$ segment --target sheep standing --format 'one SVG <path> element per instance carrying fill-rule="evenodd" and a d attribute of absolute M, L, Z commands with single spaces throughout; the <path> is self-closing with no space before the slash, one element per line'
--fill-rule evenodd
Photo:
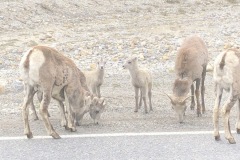
<path fill-rule="evenodd" d="M 152 107 L 151 97 L 152 95 L 151 91 L 152 87 L 152 77 L 150 73 L 147 70 L 139 69 L 137 62 L 137 58 L 135 57 L 126 61 L 126 62 L 123 66 L 123 68 L 125 68 L 129 70 L 131 76 L 131 80 L 133 87 L 134 85 L 135 93 L 135 108 L 134 112 L 138 112 L 138 110 L 140 107 L 143 99 L 145 111 L 146 114 L 148 112 L 146 100 L 146 94 L 148 93 L 149 102 L 150 110 L 151 111 L 153 110 Z M 140 98 L 140 102 L 138 104 L 139 93 L 139 89 L 141 94 Z"/>
<path fill-rule="evenodd" d="M 205 89 L 204 84 L 206 73 L 206 69 L 208 61 L 208 53 L 207 48 L 205 44 L 202 39 L 196 36 L 193 36 L 186 39 L 178 51 L 175 63 L 175 67 L 176 77 L 173 87 L 173 94 L 167 96 L 170 98 L 173 108 L 176 112 L 179 118 L 179 122 L 182 123 L 186 108 L 186 100 L 191 97 L 191 104 L 190 108 L 193 110 L 195 105 L 194 94 L 194 82 L 196 82 L 196 87 L 195 94 L 197 102 L 197 115 L 199 116 L 205 112 L 205 104 L 204 99 Z M 201 85 L 201 93 L 202 107 L 200 101 L 200 93 L 199 89 Z M 191 95 L 189 98 L 188 94 L 191 88 Z"/>
<path fill-rule="evenodd" d="M 21 79 L 23 80 L 25 93 L 24 101 L 22 107 L 23 111 L 24 127 L 24 134 L 29 138 L 33 137 L 29 124 L 28 115 L 29 110 L 28 109 L 31 103 L 35 92 L 35 88 L 39 88 L 43 92 L 42 96 L 42 100 L 40 106 L 40 112 L 47 131 L 54 138 L 61 138 L 58 134 L 54 129 L 49 119 L 48 114 L 48 107 L 52 96 L 59 95 L 60 98 L 64 96 L 61 95 L 64 94 L 66 108 L 68 113 L 67 122 L 67 127 L 72 131 L 76 131 L 76 127 L 74 121 L 76 116 L 81 115 L 85 110 L 86 105 L 86 101 L 90 100 L 90 96 L 87 96 L 86 92 L 81 85 L 79 78 L 79 70 L 72 60 L 71 60 L 52 48 L 43 46 L 34 47 L 22 57 L 20 64 Z"/>
<path fill-rule="evenodd" d="M 237 101 L 240 102 L 240 50 L 234 49 L 230 49 L 218 55 L 215 61 L 214 66 L 213 77 L 215 84 L 215 89 L 216 97 L 213 112 L 214 134 L 215 140 L 220 140 L 219 127 L 219 108 L 222 96 L 223 90 L 229 92 L 228 98 L 223 106 L 223 110 L 222 108 L 224 121 L 225 138 L 232 144 L 236 143 L 231 133 L 229 120 L 230 112 L 231 109 Z M 238 108 L 239 106 L 238 113 L 238 121 L 236 127 L 237 133 L 240 134 L 240 103 L 238 103 Z"/>
<path fill-rule="evenodd" d="M 106 61 L 104 61 L 101 57 L 100 61 L 97 62 L 97 68 L 95 70 L 91 71 L 85 71 L 84 74 L 86 78 L 87 84 L 87 85 L 93 94 L 97 95 L 100 99 L 101 95 L 100 88 L 103 83 L 104 76 L 104 72 Z"/>
<path fill-rule="evenodd" d="M 66 121 L 65 117 L 64 106 L 63 102 L 65 98 L 64 95 L 64 91 L 63 89 L 61 90 L 59 96 L 58 94 L 56 95 L 52 95 L 52 98 L 57 101 L 59 109 L 60 109 L 61 117 L 62 121 L 61 119 L 61 126 L 66 127 L 66 122 L 64 121 Z M 81 85 L 85 91 L 90 92 L 88 87 L 87 86 L 86 82 L 86 78 L 82 71 L 79 68 L 78 70 L 78 77 L 80 81 Z M 33 102 L 33 98 L 31 103 L 30 101 L 30 108 L 32 112 L 33 116 L 34 121 L 35 120 L 37 120 L 40 118 L 38 118 L 34 103 Z M 38 101 L 41 102 L 42 100 L 43 92 L 38 88 L 36 87 L 34 88 L 35 92 L 33 93 L 34 95 L 37 94 Z M 49 116 L 50 118 L 50 115 Z"/>

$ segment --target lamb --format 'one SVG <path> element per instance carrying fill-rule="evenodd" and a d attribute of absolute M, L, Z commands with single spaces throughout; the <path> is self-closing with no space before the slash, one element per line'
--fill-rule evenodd
<path fill-rule="evenodd" d="M 23 111 L 24 127 L 24 134 L 29 138 L 33 137 L 32 133 L 30 129 L 28 118 L 28 108 L 31 104 L 35 92 L 35 88 L 43 92 L 42 99 L 40 106 L 40 113 L 43 119 L 46 129 L 51 136 L 56 139 L 61 138 L 57 132 L 54 129 L 49 119 L 48 114 L 48 106 L 52 97 L 58 97 L 62 98 L 64 94 L 66 108 L 68 113 L 67 122 L 67 127 L 72 131 L 76 131 L 76 127 L 74 121 L 75 117 L 79 117 L 84 113 L 86 104 L 92 99 L 83 88 L 78 78 L 79 76 L 79 70 L 73 61 L 63 55 L 56 50 L 52 48 L 44 46 L 38 46 L 34 47 L 22 57 L 20 64 L 20 69 L 21 77 L 23 81 L 25 94 L 24 101 L 22 107 Z"/>
<path fill-rule="evenodd" d="M 106 62 L 107 61 L 104 61 L 101 57 L 100 61 L 97 62 L 97 68 L 95 70 L 91 71 L 85 71 L 84 74 L 86 78 L 87 84 L 87 85 L 90 89 L 92 93 L 96 95 L 100 98 L 101 97 L 100 88 L 100 87 L 103 83 L 104 74 L 104 70 Z"/>
<path fill-rule="evenodd" d="M 234 105 L 235 103 L 240 101 L 240 70 L 239 72 L 240 64 L 240 50 L 236 49 L 232 48 L 234 49 L 228 49 L 227 51 L 220 54 L 216 57 L 214 65 L 213 78 L 215 85 L 215 91 L 216 97 L 214 106 L 213 111 L 214 135 L 216 141 L 220 141 L 219 126 L 219 108 L 222 96 L 223 90 L 229 92 L 228 97 L 228 98 L 223 106 L 222 113 L 223 111 L 224 125 L 225 137 L 229 142 L 230 144 L 234 144 L 236 143 L 231 133 L 230 126 L 229 118 L 231 109 Z M 238 121 L 236 127 L 237 133 L 240 134 L 240 112 L 238 109 Z M 238 106 L 240 110 L 240 103 L 238 103 Z"/>
<path fill-rule="evenodd" d="M 138 110 L 141 106 L 142 100 L 143 98 L 145 113 L 148 113 L 147 105 L 146 100 L 146 95 L 148 92 L 150 111 L 153 111 L 152 106 L 151 98 L 152 94 L 151 90 L 152 88 L 152 77 L 149 71 L 141 69 L 139 69 L 137 61 L 137 57 L 135 57 L 126 61 L 126 62 L 123 66 L 124 69 L 128 69 L 130 73 L 131 77 L 131 81 L 133 86 L 134 86 L 135 92 L 135 108 L 134 112 L 138 112 Z M 138 99 L 139 89 L 140 91 L 140 101 L 138 105 Z"/>
<path fill-rule="evenodd" d="M 175 63 L 175 67 L 176 77 L 175 81 L 173 85 L 173 94 L 167 94 L 170 99 L 174 109 L 178 116 L 180 124 L 182 123 L 186 108 L 186 103 L 187 99 L 191 97 L 191 104 L 190 109 L 194 110 L 195 103 L 194 96 L 194 82 L 196 82 L 196 87 L 195 94 L 197 102 L 197 115 L 201 117 L 201 114 L 205 112 L 205 104 L 204 99 L 205 89 L 204 84 L 206 73 L 206 69 L 208 61 L 208 53 L 207 48 L 205 44 L 201 38 L 197 36 L 193 36 L 186 39 L 178 51 Z M 201 97 L 202 107 L 199 99 L 200 95 L 200 91 L 199 90 L 201 84 Z M 191 87 L 191 95 L 193 96 L 188 96 Z"/>

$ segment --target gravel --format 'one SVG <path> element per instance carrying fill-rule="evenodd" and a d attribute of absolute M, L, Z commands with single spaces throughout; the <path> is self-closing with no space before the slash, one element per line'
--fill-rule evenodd
<path fill-rule="evenodd" d="M 3 93 L 0 97 L 0 125 L 0 136 L 13 135 L 22 135 L 23 131 L 20 106 L 23 100 L 23 87 L 19 78 L 18 66 L 23 53 L 36 44 L 51 46 L 62 52 L 69 57 L 83 70 L 90 70 L 101 56 L 107 60 L 105 79 L 102 89 L 102 94 L 107 100 L 107 108 L 103 115 L 100 125 L 95 126 L 88 115 L 84 118 L 83 126 L 78 127 L 78 133 L 125 132 L 202 130 L 212 130 L 212 110 L 214 99 L 212 76 L 211 72 L 207 73 L 206 88 L 206 101 L 207 113 L 200 117 L 196 117 L 196 111 L 187 110 L 184 124 L 178 124 L 174 113 L 167 98 L 160 93 L 164 91 L 171 94 L 172 83 L 174 79 L 174 74 L 173 70 L 176 51 L 185 37 L 196 34 L 203 38 L 211 55 L 209 64 L 212 64 L 217 54 L 230 47 L 240 45 L 240 40 L 239 36 L 240 32 L 237 23 L 240 19 L 240 7 L 238 3 L 230 3 L 230 1 L 213 1 L 203 2 L 198 0 L 178 1 L 180 3 L 171 3 L 174 1 L 150 1 L 142 0 L 135 2 L 128 0 L 106 0 L 99 2 L 94 0 L 82 1 L 74 0 L 70 2 L 66 0 L 54 1 L 27 1 L 14 0 L 0 2 L 0 88 L 4 88 Z M 122 70 L 122 65 L 127 58 L 133 56 L 139 57 L 139 65 L 149 69 L 153 74 L 154 79 L 153 96 L 154 112 L 145 115 L 141 109 L 139 113 L 134 113 L 134 91 L 129 81 L 130 77 L 126 70 Z M 51 115 L 51 120 L 55 128 L 62 134 L 70 134 L 59 126 L 59 112 L 53 100 L 49 108 Z M 42 121 L 31 121 L 31 126 L 37 134 L 46 134 Z"/>

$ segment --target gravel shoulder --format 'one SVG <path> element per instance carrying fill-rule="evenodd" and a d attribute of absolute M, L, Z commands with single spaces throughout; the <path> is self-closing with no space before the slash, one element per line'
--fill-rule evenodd
<path fill-rule="evenodd" d="M 0 136 L 23 136 L 23 125 L 20 106 L 23 100 L 23 87 L 19 77 L 18 66 L 23 53 L 36 44 L 46 45 L 54 47 L 75 61 L 78 67 L 83 70 L 89 70 L 94 67 L 94 63 L 102 56 L 107 60 L 105 81 L 102 87 L 102 95 L 107 99 L 107 106 L 99 125 L 93 125 L 93 121 L 86 115 L 81 126 L 77 128 L 77 133 L 69 133 L 60 127 L 58 109 L 53 100 L 50 106 L 49 110 L 54 128 L 61 134 L 102 133 L 129 132 L 196 131 L 213 129 L 212 118 L 212 109 L 214 102 L 214 97 L 212 77 L 212 73 L 208 71 L 206 82 L 206 113 L 201 117 L 197 117 L 196 112 L 188 108 L 185 117 L 185 123 L 179 124 L 170 104 L 169 99 L 160 93 L 164 92 L 171 93 L 174 76 L 173 68 L 176 51 L 185 37 L 196 34 L 202 37 L 206 43 L 210 54 L 210 69 L 217 54 L 230 47 L 240 45 L 240 31 L 237 23 L 240 19 L 240 4 L 227 1 L 212 1 L 204 2 L 196 0 L 182 1 L 178 0 L 166 1 L 151 1 L 141 0 L 137 2 L 133 2 L 126 0 L 106 0 L 99 2 L 92 0 L 81 2 L 75 0 L 70 2 L 66 0 L 56 1 L 40 1 L 36 0 L 29 2 L 16 0 L 0 2 L 0 84 L 4 89 L 4 93 L 0 95 Z M 154 81 L 153 92 L 153 106 L 154 111 L 145 115 L 142 108 L 139 113 L 134 113 L 134 92 L 130 82 L 130 77 L 127 71 L 122 69 L 123 62 L 130 56 L 137 56 L 141 67 L 147 68 L 152 72 Z M 47 135 L 42 121 L 31 121 L 31 126 L 34 135 Z M 231 114 L 231 124 L 233 130 L 236 120 L 236 106 Z M 223 130 L 222 124 L 221 120 L 220 125 Z"/>

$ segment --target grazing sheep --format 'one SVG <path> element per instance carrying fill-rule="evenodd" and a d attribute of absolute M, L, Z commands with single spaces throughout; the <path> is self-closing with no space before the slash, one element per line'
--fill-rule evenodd
<path fill-rule="evenodd" d="M 144 103 L 145 113 L 147 113 L 148 112 L 146 100 L 146 94 L 148 93 L 149 102 L 150 110 L 150 111 L 154 110 L 152 108 L 151 96 L 152 96 L 151 90 L 152 88 L 152 78 L 151 74 L 147 70 L 139 69 L 137 62 L 137 58 L 135 57 L 126 61 L 126 62 L 123 66 L 124 69 L 128 69 L 130 73 L 131 77 L 131 81 L 133 86 L 134 86 L 135 92 L 135 108 L 134 112 L 138 112 L 138 108 L 140 108 L 142 102 L 142 98 Z M 141 95 L 139 105 L 138 103 L 138 99 L 139 89 Z"/>
<path fill-rule="evenodd" d="M 208 53 L 207 48 L 205 44 L 202 39 L 196 36 L 188 38 L 184 41 L 182 45 L 178 51 L 175 63 L 175 67 L 176 77 L 173 87 L 173 94 L 167 96 L 170 98 L 173 108 L 176 112 L 179 118 L 179 122 L 182 123 L 186 108 L 186 100 L 191 97 L 191 109 L 193 110 L 195 105 L 194 94 L 194 86 L 193 82 L 196 82 L 196 87 L 195 94 L 197 102 L 197 115 L 199 116 L 205 112 L 205 108 L 204 97 L 205 89 L 204 84 L 206 73 L 206 68 L 208 61 Z M 199 90 L 201 84 L 201 93 L 202 107 L 199 99 L 200 95 Z M 188 94 L 191 87 L 191 96 L 189 98 Z"/>
<path fill-rule="evenodd" d="M 91 102 L 90 106 L 87 108 L 86 109 L 84 113 L 85 113 L 89 112 L 90 116 L 94 121 L 94 124 L 98 124 L 98 123 L 100 119 L 100 117 L 103 112 L 105 108 L 106 102 L 105 103 L 105 98 L 101 97 L 102 98 L 94 97 Z M 76 122 L 77 125 L 81 125 L 80 124 L 84 115 L 83 113 L 82 116 L 77 117 Z"/>
<path fill-rule="evenodd" d="M 48 107 L 52 96 L 58 95 L 60 98 L 64 95 L 66 107 L 68 113 L 67 122 L 67 127 L 72 131 L 76 131 L 76 127 L 74 122 L 75 118 L 82 114 L 87 101 L 89 101 L 90 97 L 83 88 L 79 79 L 79 70 L 72 60 L 71 60 L 52 48 L 43 46 L 34 47 L 22 57 L 20 64 L 20 69 L 21 77 L 23 81 L 25 94 L 23 105 L 22 104 L 24 123 L 24 134 L 29 138 L 33 137 L 32 133 L 30 129 L 28 117 L 28 109 L 32 101 L 35 92 L 35 88 L 37 88 L 43 92 L 42 99 L 40 106 L 40 113 L 43 119 L 46 129 L 50 135 L 54 138 L 61 138 L 58 134 L 53 128 L 49 119 L 48 114 Z"/>
<path fill-rule="evenodd" d="M 227 91 L 229 94 L 228 93 L 228 98 L 223 106 L 223 110 L 222 108 L 224 121 L 225 138 L 232 144 L 236 143 L 233 136 L 232 136 L 230 128 L 229 115 L 230 117 L 230 111 L 236 102 L 238 102 L 238 121 L 236 127 L 237 133 L 240 134 L 240 102 L 239 104 L 240 98 L 240 50 L 234 49 L 230 49 L 218 55 L 215 61 L 214 66 L 213 77 L 215 85 L 215 90 L 216 96 L 215 103 L 213 111 L 213 115 L 214 131 L 215 140 L 220 140 L 219 127 L 219 108 L 222 96 L 223 90 Z"/>
<path fill-rule="evenodd" d="M 62 89 L 60 93 L 61 93 L 60 95 L 62 96 L 58 97 L 60 96 L 54 97 L 52 94 L 52 98 L 56 100 L 59 105 L 57 106 L 62 107 L 58 109 L 60 109 L 61 116 L 62 118 L 61 122 L 61 126 L 65 127 L 64 123 L 65 124 L 63 115 L 65 115 L 63 111 L 62 113 L 62 109 L 64 105 L 62 102 L 63 102 L 65 98 L 64 97 L 64 90 Z M 85 75 L 83 73 L 79 68 L 78 71 L 79 74 L 78 74 L 81 85 L 85 91 L 86 91 L 90 92 L 88 87 L 87 87 Z M 33 118 L 34 120 L 38 120 L 40 118 L 38 118 L 34 103 L 33 102 L 33 98 L 32 101 L 30 104 L 30 109 L 32 110 Z M 37 93 L 37 97 L 39 102 L 43 101 L 42 100 L 42 98 L 43 92 L 36 87 L 34 88 L 35 92 L 34 94 Z M 49 116 L 50 118 L 50 115 Z"/>
<path fill-rule="evenodd" d="M 97 95 L 100 99 L 101 95 L 100 90 L 100 86 L 103 84 L 104 72 L 106 62 L 101 58 L 101 60 L 97 62 L 97 68 L 95 70 L 91 71 L 85 71 L 84 74 L 86 78 L 87 84 L 87 85 L 93 94 Z"/>

